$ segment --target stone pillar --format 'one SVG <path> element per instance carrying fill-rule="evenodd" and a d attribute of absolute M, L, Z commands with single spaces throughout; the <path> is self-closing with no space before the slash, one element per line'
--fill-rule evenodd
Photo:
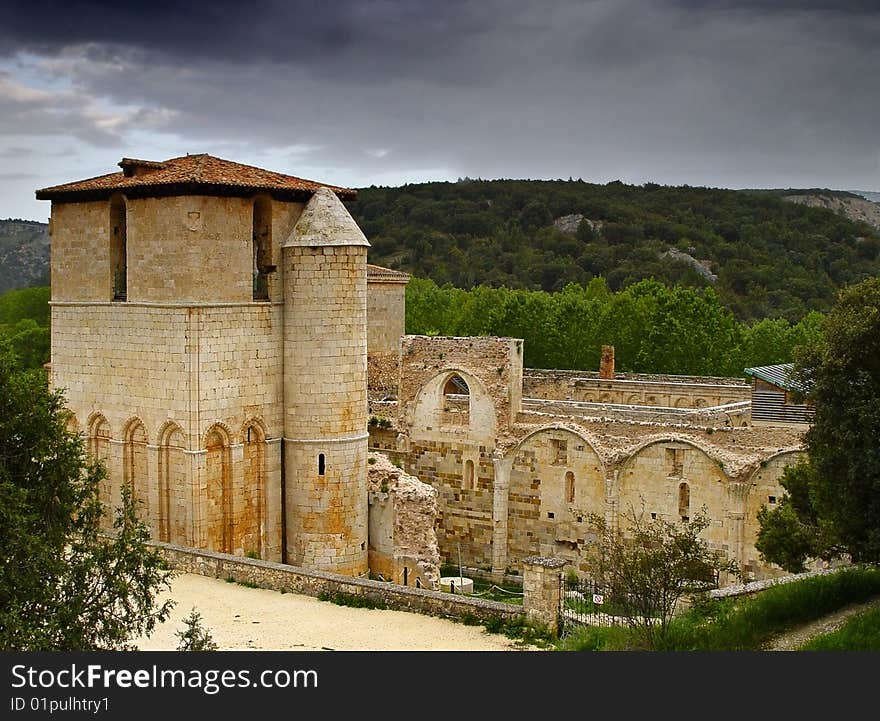
<path fill-rule="evenodd" d="M 601 355 L 599 373 L 599 378 L 604 379 L 614 379 L 615 367 L 615 355 L 614 346 L 608 345 L 603 345 L 601 351 Z"/>
<path fill-rule="evenodd" d="M 493 496 L 493 536 L 492 559 L 492 574 L 502 580 L 507 567 L 508 525 L 509 501 L 509 482 L 513 456 L 509 460 L 505 460 L 497 450 L 492 456 L 494 469 Z"/>
<path fill-rule="evenodd" d="M 562 559 L 535 556 L 522 559 L 524 597 L 523 602 L 528 621 L 544 624 L 554 635 L 558 632 L 561 595 L 561 568 L 567 563 Z"/>
<path fill-rule="evenodd" d="M 743 570 L 744 556 L 745 513 L 747 495 L 750 487 L 748 483 L 732 482 L 728 486 L 728 537 L 729 557 L 737 562 L 741 571 Z"/>

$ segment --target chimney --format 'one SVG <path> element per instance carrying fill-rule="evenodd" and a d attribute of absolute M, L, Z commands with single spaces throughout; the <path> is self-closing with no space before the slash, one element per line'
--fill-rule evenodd
<path fill-rule="evenodd" d="M 614 346 L 608 345 L 603 345 L 602 348 L 599 372 L 599 377 L 602 379 L 614 379 L 614 367 L 615 363 L 614 354 Z"/>

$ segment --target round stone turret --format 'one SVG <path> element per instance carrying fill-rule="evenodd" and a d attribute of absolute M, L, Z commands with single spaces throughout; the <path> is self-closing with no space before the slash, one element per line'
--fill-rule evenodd
<path fill-rule="evenodd" d="M 338 197 L 330 190 L 322 187 L 311 198 L 282 249 L 284 296 L 284 438 L 287 563 L 349 575 L 362 575 L 368 573 L 367 548 L 368 509 L 366 464 L 368 445 L 367 366 L 366 259 L 369 243 Z"/>

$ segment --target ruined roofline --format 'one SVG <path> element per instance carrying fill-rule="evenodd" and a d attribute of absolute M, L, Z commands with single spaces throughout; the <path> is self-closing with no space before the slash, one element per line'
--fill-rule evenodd
<path fill-rule="evenodd" d="M 698 385 L 713 387 L 723 386 L 748 387 L 749 383 L 742 378 L 736 377 L 678 375 L 672 374 L 647 374 L 624 372 L 615 372 L 614 379 L 602 379 L 597 371 L 591 371 L 560 369 L 523 368 L 523 378 L 537 378 L 544 376 L 551 380 L 554 376 L 574 381 L 582 380 L 587 381 L 617 382 L 624 381 L 631 383 L 665 383 L 681 385 Z"/>

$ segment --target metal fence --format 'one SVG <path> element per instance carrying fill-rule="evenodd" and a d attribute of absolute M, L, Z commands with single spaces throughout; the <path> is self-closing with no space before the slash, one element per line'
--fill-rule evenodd
<path fill-rule="evenodd" d="M 615 612 L 614 595 L 612 589 L 588 579 L 567 578 L 560 576 L 560 618 L 563 635 L 580 625 L 599 626 L 619 625 L 626 622 L 625 617 Z"/>

